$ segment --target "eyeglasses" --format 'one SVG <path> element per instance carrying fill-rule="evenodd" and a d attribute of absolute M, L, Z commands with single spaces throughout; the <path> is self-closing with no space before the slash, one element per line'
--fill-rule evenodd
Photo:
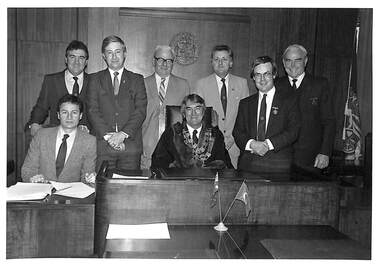
<path fill-rule="evenodd" d="M 162 65 L 164 63 L 171 65 L 173 64 L 174 60 L 172 59 L 166 59 L 159 57 L 157 58 L 156 56 L 155 59 L 159 65 Z"/>
<path fill-rule="evenodd" d="M 266 81 L 267 80 L 273 77 L 273 76 L 272 72 L 265 72 L 264 74 L 258 73 L 254 73 L 254 76 L 255 80 L 263 79 L 263 77 Z"/>
<path fill-rule="evenodd" d="M 194 112 L 195 112 L 195 114 L 199 115 L 203 113 L 203 108 L 205 107 L 201 106 L 197 106 L 195 107 L 186 107 L 185 109 L 186 113 L 190 115 Z"/>

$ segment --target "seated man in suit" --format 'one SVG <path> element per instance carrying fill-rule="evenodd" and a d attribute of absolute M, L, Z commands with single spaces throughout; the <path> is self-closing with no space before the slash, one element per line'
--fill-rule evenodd
<path fill-rule="evenodd" d="M 190 92 L 190 87 L 187 80 L 176 76 L 171 73 L 174 65 L 175 53 L 170 46 L 159 45 L 155 49 L 152 61 L 155 72 L 150 76 L 144 79 L 144 81 L 147 93 L 147 111 L 145 120 L 142 125 L 143 143 L 143 153 L 141 159 L 141 169 L 149 169 L 151 165 L 151 156 L 156 146 L 161 135 L 165 129 L 165 107 L 168 105 L 172 105 L 179 106 L 185 96 L 187 96 Z"/>
<path fill-rule="evenodd" d="M 40 129 L 33 138 L 23 165 L 21 170 L 21 174 L 23 181 L 38 182 L 46 182 L 51 181 L 68 182 L 81 181 L 89 183 L 94 183 L 95 179 L 96 145 L 96 138 L 85 131 L 78 128 L 78 125 L 83 113 L 83 102 L 76 96 L 67 94 L 59 99 L 57 107 L 57 116 L 60 122 L 60 126 Z"/>
<path fill-rule="evenodd" d="M 60 123 L 56 113 L 56 109 L 58 101 L 61 97 L 67 94 L 72 94 L 78 96 L 83 100 L 86 100 L 88 76 L 84 71 L 87 65 L 89 56 L 87 47 L 82 41 L 74 40 L 66 47 L 65 59 L 66 69 L 57 73 L 45 75 L 40 93 L 36 103 L 31 112 L 30 118 L 26 126 L 26 130 L 30 129 L 31 136 L 34 136 L 48 117 L 50 120 L 48 127 L 58 126 Z M 88 123 L 85 109 L 83 114 L 78 127 L 88 131 L 90 127 Z"/>
<path fill-rule="evenodd" d="M 230 71 L 233 65 L 233 51 L 228 45 L 216 45 L 211 52 L 211 63 L 214 73 L 197 81 L 196 83 L 194 92 L 201 96 L 205 101 L 207 106 L 211 106 L 216 112 L 218 116 L 218 125 L 224 136 L 225 144 L 231 159 L 232 164 L 236 169 L 239 154 L 240 154 L 239 150 L 235 143 L 232 133 L 238 109 L 239 101 L 249 95 L 247 80 L 244 78 L 231 74 Z"/>
<path fill-rule="evenodd" d="M 195 94 L 190 94 L 183 99 L 181 106 L 181 112 L 183 116 L 182 123 L 178 122 L 165 130 L 160 139 L 152 155 L 152 169 L 159 168 L 169 168 L 173 167 L 180 168 L 191 168 L 195 167 L 206 168 L 215 168 L 219 169 L 223 168 L 227 165 L 230 166 L 230 160 L 225 148 L 223 135 L 217 127 L 207 126 L 203 121 L 204 114 L 206 109 L 205 102 L 201 97 Z"/>
<path fill-rule="evenodd" d="M 271 172 L 289 172 L 292 159 L 292 144 L 297 138 L 300 124 L 297 100 L 293 95 L 288 95 L 281 89 L 276 88 L 273 81 L 276 76 L 277 72 L 275 64 L 271 58 L 267 56 L 262 56 L 255 59 L 251 75 L 259 92 L 240 101 L 237 117 L 233 132 L 236 143 L 240 149 L 241 153 L 238 164 L 238 168 L 243 171 L 268 173 Z"/>

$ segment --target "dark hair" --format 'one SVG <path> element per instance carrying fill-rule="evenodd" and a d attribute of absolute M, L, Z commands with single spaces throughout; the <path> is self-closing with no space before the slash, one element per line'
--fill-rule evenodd
<path fill-rule="evenodd" d="M 217 51 L 227 51 L 232 60 L 233 60 L 233 52 L 231 48 L 227 45 L 217 45 L 213 47 L 211 54 L 211 58 L 215 57 L 214 56 L 214 53 Z"/>
<path fill-rule="evenodd" d="M 126 46 L 123 40 L 119 37 L 115 35 L 112 35 L 105 38 L 104 39 L 102 43 L 101 52 L 104 53 L 105 51 L 105 49 L 110 43 L 115 42 L 121 43 L 123 47 L 123 51 L 125 52 L 126 50 Z"/>
<path fill-rule="evenodd" d="M 252 79 L 254 76 L 254 68 L 260 64 L 271 63 L 272 67 L 272 73 L 274 77 L 277 75 L 277 66 L 276 64 L 271 57 L 267 56 L 260 56 L 255 59 L 252 65 L 250 76 Z"/>
<path fill-rule="evenodd" d="M 89 59 L 89 55 L 87 46 L 82 42 L 77 40 L 74 40 L 70 42 L 66 49 L 65 56 L 66 58 L 68 55 L 69 51 L 78 50 L 80 49 L 81 50 L 85 51 L 87 61 Z"/>
<path fill-rule="evenodd" d="M 83 113 L 83 103 L 81 99 L 77 96 L 69 94 L 67 94 L 63 96 L 58 100 L 57 107 L 57 112 L 61 111 L 60 110 L 61 105 L 64 103 L 69 103 L 74 104 L 79 106 L 80 113 Z"/>

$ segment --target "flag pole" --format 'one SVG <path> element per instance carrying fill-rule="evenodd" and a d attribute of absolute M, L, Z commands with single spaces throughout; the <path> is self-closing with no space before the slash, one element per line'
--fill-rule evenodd
<path fill-rule="evenodd" d="M 222 221 L 222 223 L 228 214 L 233 205 L 236 200 L 236 198 L 234 198 L 234 199 L 231 203 Z"/>
<path fill-rule="evenodd" d="M 218 195 L 219 213 L 220 221 L 218 225 L 214 226 L 214 228 L 216 231 L 223 232 L 228 230 L 228 229 L 224 224 L 222 220 L 221 207 L 220 192 L 219 185 L 218 187 L 218 191 L 217 195 Z"/>

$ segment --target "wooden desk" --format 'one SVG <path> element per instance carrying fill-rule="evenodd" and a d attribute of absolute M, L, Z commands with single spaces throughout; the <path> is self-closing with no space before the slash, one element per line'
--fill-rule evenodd
<path fill-rule="evenodd" d="M 195 258 L 199 259 L 206 258 L 239 259 L 243 258 L 252 259 L 291 258 L 298 254 L 297 258 L 332 259 L 336 258 L 345 259 L 370 259 L 370 251 L 329 226 L 293 225 L 289 226 L 267 225 L 230 225 L 228 232 L 219 233 L 214 230 L 212 225 L 169 225 L 170 239 L 155 239 L 147 240 L 117 239 L 107 240 L 104 254 L 105 258 L 156 258 Z M 301 243 L 306 246 L 301 252 L 297 246 Z M 349 246 L 349 247 L 342 252 L 342 246 Z M 287 246 L 291 251 L 286 251 L 283 246 Z M 320 246 L 313 249 L 312 244 Z M 297 252 L 291 252 L 294 248 Z M 293 246 L 293 249 L 288 247 Z"/>
<path fill-rule="evenodd" d="M 88 257 L 93 255 L 94 221 L 94 214 L 95 206 L 94 204 L 95 196 L 94 194 L 84 199 L 69 198 L 57 195 L 51 196 L 47 201 L 41 202 L 12 202 L 7 203 L 7 232 L 6 259 L 17 258 L 48 257 Z"/>
<path fill-rule="evenodd" d="M 177 224 L 197 225 L 202 224 L 216 224 L 220 221 L 217 207 L 210 208 L 210 198 L 213 191 L 213 180 L 137 180 L 113 179 L 98 177 L 95 215 L 95 251 L 99 256 L 103 255 L 106 235 L 108 224 L 136 224 L 156 222 L 166 222 L 172 225 Z M 229 224 L 257 224 L 280 225 L 329 225 L 337 228 L 338 221 L 339 199 L 338 189 L 334 182 L 301 182 L 279 181 L 267 182 L 263 180 L 249 180 L 247 182 L 253 213 L 246 219 L 243 202 L 236 201 L 224 223 Z M 223 215 L 234 198 L 242 182 L 242 178 L 220 178 L 219 188 Z"/>

